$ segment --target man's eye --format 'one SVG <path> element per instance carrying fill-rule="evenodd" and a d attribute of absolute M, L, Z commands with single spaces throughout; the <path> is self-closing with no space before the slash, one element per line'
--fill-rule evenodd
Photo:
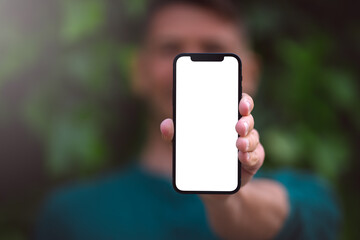
<path fill-rule="evenodd" d="M 160 52 L 165 55 L 173 55 L 179 53 L 180 49 L 180 47 L 176 44 L 166 44 L 168 45 L 164 45 L 160 47 Z"/>

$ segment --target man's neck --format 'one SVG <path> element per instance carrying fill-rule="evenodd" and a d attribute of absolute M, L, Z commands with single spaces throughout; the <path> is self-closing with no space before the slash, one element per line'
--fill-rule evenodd
<path fill-rule="evenodd" d="M 141 154 L 141 165 L 147 170 L 155 174 L 165 176 L 170 178 L 172 171 L 172 147 L 171 143 L 167 142 L 162 138 L 161 133 L 159 128 L 160 126 L 160 122 L 154 121 L 150 121 L 148 131 L 147 139 L 145 145 Z"/>

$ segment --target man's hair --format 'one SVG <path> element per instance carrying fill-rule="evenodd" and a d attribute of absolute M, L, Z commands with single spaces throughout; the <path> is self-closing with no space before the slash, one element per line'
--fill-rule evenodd
<path fill-rule="evenodd" d="M 184 4 L 197 6 L 206 9 L 210 10 L 214 12 L 221 17 L 230 21 L 236 22 L 238 18 L 238 14 L 237 9 L 234 2 L 230 0 L 150 0 L 148 5 L 147 18 L 149 20 L 161 9 L 170 5 L 177 4 Z"/>
<path fill-rule="evenodd" d="M 151 23 L 155 15 L 162 9 L 171 5 L 178 4 L 182 4 L 191 5 L 203 8 L 209 10 L 213 12 L 220 17 L 228 21 L 233 23 L 238 26 L 240 31 L 243 32 L 247 31 L 245 25 L 245 23 L 239 8 L 235 2 L 235 0 L 149 0 L 146 13 L 145 14 L 142 28 L 141 41 L 143 41 L 147 34 Z"/>

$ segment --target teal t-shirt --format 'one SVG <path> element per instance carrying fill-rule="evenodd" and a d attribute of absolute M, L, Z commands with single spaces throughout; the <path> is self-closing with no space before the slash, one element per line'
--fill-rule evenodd
<path fill-rule="evenodd" d="M 147 172 L 137 165 L 132 165 L 125 170 L 94 181 L 59 190 L 51 195 L 42 209 L 38 219 L 35 235 L 36 239 L 139 239 L 219 239 L 212 230 L 206 217 L 205 209 L 202 202 L 196 194 L 180 194 L 174 190 L 170 179 Z M 281 239 L 336 239 L 338 235 L 340 219 L 339 211 L 333 195 L 325 183 L 311 175 L 287 170 L 274 172 L 260 173 L 255 177 L 264 177 L 273 179 L 282 183 L 288 191 L 290 204 L 290 213 L 282 229 L 276 238 Z"/>

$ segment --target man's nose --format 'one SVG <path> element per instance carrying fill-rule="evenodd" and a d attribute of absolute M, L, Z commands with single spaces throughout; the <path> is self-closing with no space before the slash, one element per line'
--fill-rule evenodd
<path fill-rule="evenodd" d="M 204 52 L 204 50 L 199 44 L 193 43 L 194 44 L 189 44 L 185 47 L 183 52 L 190 53 L 200 53 Z"/>

